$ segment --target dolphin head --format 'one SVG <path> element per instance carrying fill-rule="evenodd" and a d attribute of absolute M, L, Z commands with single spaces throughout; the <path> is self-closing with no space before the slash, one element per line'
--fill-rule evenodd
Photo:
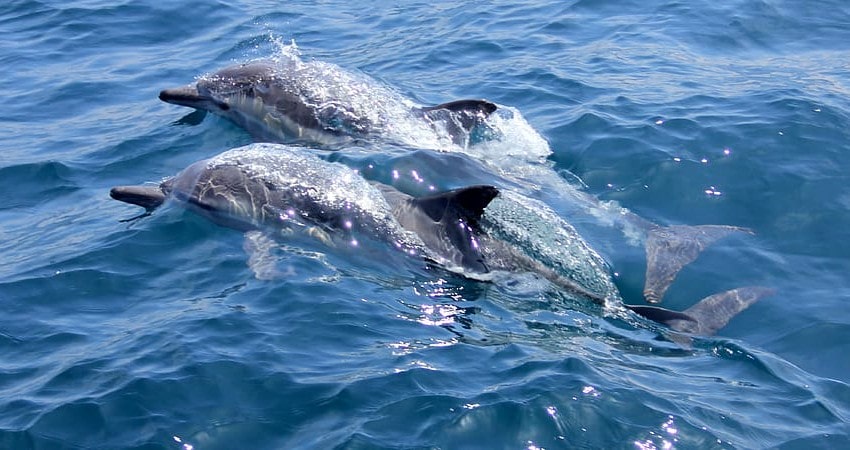
<path fill-rule="evenodd" d="M 192 164 L 175 177 L 162 183 L 162 190 L 172 197 L 186 204 L 189 208 L 216 223 L 228 227 L 245 231 L 258 228 L 265 223 L 275 220 L 277 207 L 285 208 L 285 198 L 279 198 L 282 193 L 274 192 L 273 188 L 261 178 L 253 176 L 242 167 L 231 164 L 212 164 L 209 159 Z"/>
<path fill-rule="evenodd" d="M 211 112 L 227 118 L 248 131 L 259 141 L 284 142 L 291 138 L 322 142 L 335 140 L 336 130 L 328 128 L 319 117 L 320 113 L 316 105 L 304 100 L 290 67 L 268 61 L 261 60 L 245 64 L 228 67 L 209 75 L 202 77 L 195 83 L 186 86 L 160 91 L 159 98 L 165 102 Z"/>
<path fill-rule="evenodd" d="M 264 62 L 256 62 L 225 68 L 219 71 L 201 78 L 195 83 L 180 87 L 162 90 L 159 95 L 160 100 L 170 103 L 195 108 L 227 116 L 233 107 L 238 107 L 240 103 L 250 103 L 263 96 L 268 91 L 275 74 L 275 69 L 271 64 Z"/>
<path fill-rule="evenodd" d="M 114 199 L 127 203 L 143 207 L 149 212 L 157 208 L 165 201 L 167 194 L 162 185 L 155 186 L 153 185 L 139 185 L 137 186 L 119 186 L 115 187 L 110 190 L 110 196 Z"/>
<path fill-rule="evenodd" d="M 268 208 L 273 203 L 280 207 L 284 199 L 261 179 L 250 176 L 246 171 L 232 164 L 210 165 L 210 160 L 202 160 L 191 165 L 175 176 L 167 179 L 157 185 L 117 186 L 110 190 L 110 196 L 114 199 L 127 203 L 144 207 L 149 214 L 171 197 L 188 208 L 218 224 L 243 231 L 254 229 L 275 217 L 276 210 Z"/>

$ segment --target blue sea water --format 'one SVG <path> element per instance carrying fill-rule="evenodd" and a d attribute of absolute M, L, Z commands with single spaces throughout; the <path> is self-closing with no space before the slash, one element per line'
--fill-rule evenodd
<path fill-rule="evenodd" d="M 169 449 L 298 448 L 850 448 L 850 278 L 850 4 L 837 0 L 674 1 L 395 2 L 378 5 L 339 1 L 295 2 L 134 2 L 10 0 L 0 10 L 0 99 L 0 306 L 0 449 L 106 448 Z M 745 285 L 769 286 L 777 291 L 738 316 L 716 336 L 697 340 L 688 349 L 659 338 L 658 328 L 640 328 L 563 302 L 553 289 L 472 281 L 395 256 L 362 259 L 328 249 L 318 252 L 283 247 L 276 255 L 287 277 L 259 280 L 248 266 L 242 234 L 173 207 L 133 222 L 119 222 L 139 212 L 108 197 L 110 186 L 162 180 L 195 161 L 252 141 L 248 133 L 219 117 L 181 121 L 190 111 L 158 101 L 157 93 L 229 64 L 273 55 L 294 38 L 304 60 L 325 61 L 374 78 L 418 103 L 433 104 L 460 98 L 484 98 L 515 108 L 552 151 L 548 159 L 561 180 L 660 224 L 727 224 L 751 228 L 756 234 L 732 237 L 712 246 L 678 276 L 663 305 L 681 311 L 709 294 Z M 645 266 L 642 250 L 616 234 L 587 226 L 586 237 L 610 263 L 625 302 L 640 304 Z M 477 165 L 453 164 L 457 155 L 434 153 L 429 181 L 445 187 L 496 180 L 499 175 Z M 538 195 L 569 221 L 573 213 L 559 191 L 544 184 Z M 403 154 L 373 160 L 385 171 L 413 164 Z M 518 142 L 510 154 L 540 151 Z"/>

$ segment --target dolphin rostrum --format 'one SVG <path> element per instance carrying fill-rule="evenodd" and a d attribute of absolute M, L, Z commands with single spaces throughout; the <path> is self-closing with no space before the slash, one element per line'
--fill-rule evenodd
<path fill-rule="evenodd" d="M 156 185 L 114 187 L 109 194 L 115 199 L 153 210 L 171 198 L 221 225 L 242 230 L 275 230 L 281 228 L 319 229 L 317 235 L 327 242 L 342 242 L 357 246 L 358 235 L 385 242 L 409 254 L 419 256 L 468 277 L 479 278 L 498 272 L 532 272 L 548 280 L 573 297 L 585 299 L 607 307 L 622 305 L 638 314 L 682 332 L 706 335 L 713 334 L 738 313 L 771 291 L 761 287 L 745 287 L 709 296 L 683 313 L 657 307 L 624 305 L 605 262 L 570 225 L 542 203 L 509 191 L 503 191 L 491 186 L 473 186 L 416 198 L 407 195 L 387 185 L 371 182 L 344 165 L 325 161 L 300 149 L 274 144 L 252 144 L 193 164 L 176 176 Z"/>
<path fill-rule="evenodd" d="M 303 141 L 327 145 L 358 139 L 376 137 L 403 142 L 429 141 L 438 142 L 441 137 L 456 144 L 467 141 L 472 133 L 498 106 L 485 100 L 460 100 L 433 106 L 416 106 L 409 100 L 374 81 L 323 62 L 307 62 L 294 57 L 275 60 L 265 59 L 225 68 L 200 78 L 194 83 L 181 87 L 162 90 L 158 97 L 166 102 L 211 112 L 229 119 L 244 128 L 258 141 L 275 142 Z"/>

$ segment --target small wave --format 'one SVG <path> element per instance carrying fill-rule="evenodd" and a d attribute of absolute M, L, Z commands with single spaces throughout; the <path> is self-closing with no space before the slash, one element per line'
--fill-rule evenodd
<path fill-rule="evenodd" d="M 21 190 L 29 195 L 4 195 L 0 201 L 0 211 L 7 210 L 32 207 L 54 198 L 72 193 L 79 188 L 74 180 L 73 171 L 69 166 L 57 161 L 48 161 L 22 164 L 0 168 L 0 189 L 4 192 L 13 192 Z"/>

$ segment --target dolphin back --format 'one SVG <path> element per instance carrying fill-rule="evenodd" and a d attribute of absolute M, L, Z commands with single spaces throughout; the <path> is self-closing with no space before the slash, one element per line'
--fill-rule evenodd
<path fill-rule="evenodd" d="M 503 192 L 490 203 L 481 219 L 481 229 L 491 237 L 510 244 L 514 248 L 521 249 L 529 267 L 521 268 L 539 273 L 549 280 L 570 292 L 603 304 L 611 302 L 619 304 L 620 296 L 611 276 L 609 267 L 604 260 L 580 235 L 575 228 L 542 202 L 508 191 Z"/>

